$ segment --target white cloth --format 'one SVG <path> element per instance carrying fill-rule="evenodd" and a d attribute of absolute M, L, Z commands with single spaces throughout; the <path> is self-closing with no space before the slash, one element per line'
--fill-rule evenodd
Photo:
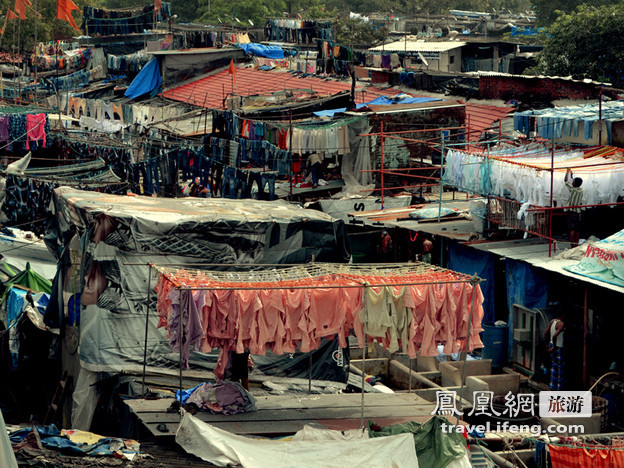
<path fill-rule="evenodd" d="M 10 442 L 1 410 L 0 411 L 0 466 L 7 468 L 17 468 L 18 466 L 17 461 Z"/>
<path fill-rule="evenodd" d="M 551 325 L 550 330 L 550 339 L 556 347 L 561 348 L 564 346 L 564 331 L 562 330 L 557 336 L 553 342 L 553 337 L 556 332 L 557 328 L 557 324 L 561 321 L 558 319 L 554 319 Z"/>
<path fill-rule="evenodd" d="M 214 427 L 187 413 L 186 412 L 176 433 L 176 442 L 186 451 L 199 457 L 204 460 L 217 466 L 241 465 L 246 468 L 273 468 L 277 467 L 302 468 L 333 468 L 337 466 L 412 467 L 419 467 L 412 433 L 370 439 L 340 440 L 296 440 L 290 441 L 253 439 L 231 433 Z"/>

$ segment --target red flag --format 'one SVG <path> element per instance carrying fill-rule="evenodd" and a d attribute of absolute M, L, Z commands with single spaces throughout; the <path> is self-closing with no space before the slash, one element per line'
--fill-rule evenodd
<path fill-rule="evenodd" d="M 233 75 L 232 80 L 234 85 L 235 85 L 235 81 L 236 69 L 234 65 L 233 59 L 231 59 L 231 60 L 228 71 L 229 74 Z"/>
<path fill-rule="evenodd" d="M 24 0 L 15 0 L 14 12 L 20 17 L 18 18 L 23 20 L 26 19 L 26 13 L 25 8 L 26 10 L 26 5 Z"/>
<path fill-rule="evenodd" d="M 17 19 L 20 17 L 14 13 L 10 8 L 7 13 L 7 19 Z"/>
<path fill-rule="evenodd" d="M 79 28 L 76 23 L 71 13 L 72 10 L 80 10 L 72 0 L 57 0 L 57 19 L 64 20 L 68 22 L 74 29 L 79 30 Z M 23 1 L 29 1 L 25 0 Z"/>

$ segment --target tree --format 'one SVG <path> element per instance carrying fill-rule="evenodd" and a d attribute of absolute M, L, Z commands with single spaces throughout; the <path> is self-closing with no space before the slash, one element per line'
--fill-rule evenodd
<path fill-rule="evenodd" d="M 379 29 L 375 29 L 371 23 L 360 19 L 338 18 L 333 25 L 336 37 L 336 42 L 347 46 L 356 47 L 370 47 L 385 38 L 385 31 Z"/>
<path fill-rule="evenodd" d="M 567 13 L 571 13 L 578 7 L 583 4 L 597 7 L 607 5 L 614 5 L 619 3 L 619 0 L 534 0 L 533 3 L 534 4 L 537 16 L 537 22 L 538 26 L 548 26 L 554 23 L 559 14 Z"/>
<path fill-rule="evenodd" d="M 600 81 L 610 82 L 614 85 L 620 87 L 624 84 L 624 12 L 617 6 L 609 6 L 595 7 L 583 5 L 571 14 L 560 14 L 554 24 L 548 30 L 550 36 L 547 40 L 538 65 L 539 71 L 546 75 L 561 76 L 571 75 L 575 79 L 589 78 Z"/>
<path fill-rule="evenodd" d="M 37 42 L 47 42 L 54 39 L 64 39 L 81 35 L 81 32 L 75 30 L 65 21 L 57 20 L 56 0 L 37 0 L 36 4 L 37 10 L 40 15 L 37 19 Z M 32 51 L 34 43 L 35 17 L 34 9 L 36 1 L 32 0 L 32 7 L 26 7 L 26 13 L 27 19 L 23 20 L 10 20 L 6 21 L 6 26 L 4 36 L 2 40 L 2 50 L 12 50 L 13 44 L 17 45 L 19 42 L 19 50 L 25 52 Z M 79 26 L 81 25 L 82 9 L 85 4 L 97 5 L 98 1 L 86 0 L 73 0 L 80 9 L 80 12 L 74 12 L 74 18 Z M 0 8 L 5 15 L 7 11 L 14 8 L 15 0 L 0 0 Z M 18 26 L 18 21 L 20 31 L 19 38 L 13 36 L 13 22 L 15 21 L 15 36 L 17 36 Z M 4 24 L 4 17 L 2 21 Z"/>

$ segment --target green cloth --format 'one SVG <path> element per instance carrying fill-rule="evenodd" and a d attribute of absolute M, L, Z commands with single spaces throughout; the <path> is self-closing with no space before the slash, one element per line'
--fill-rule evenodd
<path fill-rule="evenodd" d="M 1 263 L 0 264 L 0 281 L 4 282 L 9 280 L 11 278 L 19 273 L 19 269 L 5 262 Z"/>
<path fill-rule="evenodd" d="M 8 292 L 13 285 L 19 285 L 36 292 L 44 292 L 50 294 L 52 287 L 52 283 L 41 275 L 31 269 L 30 263 L 27 263 L 25 270 L 14 276 L 4 283 L 1 293 L 0 303 L 4 301 Z"/>
<path fill-rule="evenodd" d="M 444 468 L 454 460 L 463 456 L 466 454 L 466 442 L 463 435 L 454 431 L 448 434 L 442 432 L 442 424 L 452 425 L 447 419 L 439 416 L 434 416 L 423 424 L 414 421 L 382 427 L 380 431 L 376 431 L 371 429 L 373 423 L 369 421 L 369 437 L 380 437 L 400 434 L 409 432 L 413 433 L 416 451 L 420 467 L 427 468 Z"/>

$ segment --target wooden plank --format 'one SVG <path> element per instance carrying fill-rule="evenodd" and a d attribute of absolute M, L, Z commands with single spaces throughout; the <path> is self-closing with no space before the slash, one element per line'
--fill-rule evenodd
<path fill-rule="evenodd" d="M 285 421 L 277 423 L 257 422 L 235 423 L 237 422 L 211 423 L 213 426 L 236 434 L 243 435 L 288 434 L 293 434 L 301 429 L 307 424 L 316 424 L 316 420 L 297 420 L 293 421 Z M 146 427 L 153 436 L 157 438 L 169 438 L 174 437 L 179 423 L 167 423 L 168 432 L 162 432 L 157 429 L 158 424 L 154 423 L 152 424 L 147 424 Z"/>
<path fill-rule="evenodd" d="M 229 415 L 215 414 L 207 412 L 200 412 L 195 415 L 204 422 L 215 423 L 229 421 L 237 422 L 258 421 L 268 421 L 272 422 L 302 419 L 345 419 L 359 417 L 362 409 L 355 407 L 350 408 L 318 408 L 314 409 L 257 411 Z M 431 415 L 432 407 L 382 407 L 364 408 L 365 417 L 374 418 L 378 417 L 413 416 Z M 178 413 L 140 413 L 140 419 L 144 424 L 165 422 L 170 423 L 179 421 L 180 417 Z"/>
<path fill-rule="evenodd" d="M 340 430 L 359 429 L 361 421 L 358 416 L 358 418 L 317 420 L 313 419 L 302 419 L 276 422 L 266 421 L 234 422 L 229 422 L 209 423 L 213 426 L 240 435 L 290 435 L 302 429 L 306 425 L 312 424 L 318 426 L 319 424 L 327 429 Z M 374 419 L 375 423 L 379 425 L 384 426 L 412 421 L 423 423 L 429 419 L 431 415 L 417 416 L 379 417 Z M 161 432 L 156 427 L 161 423 L 152 423 L 146 424 L 146 427 L 155 438 L 174 438 L 179 422 L 173 422 L 165 424 L 169 432 Z M 363 423 L 368 424 L 366 416 Z"/>
<path fill-rule="evenodd" d="M 256 404 L 259 410 L 293 409 L 304 408 L 333 407 L 342 407 L 361 406 L 361 394 L 339 394 L 337 395 L 313 395 L 297 396 L 293 395 L 261 396 L 256 398 Z M 365 406 L 427 405 L 432 405 L 428 401 L 413 394 L 405 394 L 401 393 L 389 394 L 376 393 L 365 395 L 364 402 Z M 175 399 L 147 400 L 142 399 L 124 400 L 133 413 L 154 412 L 164 412 Z"/>
<path fill-rule="evenodd" d="M 347 215 L 352 217 L 371 216 L 389 214 L 408 213 L 420 208 L 424 207 L 423 203 L 418 205 L 412 205 L 405 207 L 401 207 L 373 210 L 356 211 L 347 213 Z M 357 199 L 354 199 L 354 202 L 357 202 Z"/>
<path fill-rule="evenodd" d="M 327 428 L 344 430 L 359 427 L 361 414 L 361 394 L 339 394 L 337 395 L 311 395 L 299 396 L 295 395 L 263 396 L 257 398 L 258 411 L 231 415 L 225 415 L 200 412 L 196 416 L 203 421 L 233 433 L 262 435 L 291 434 L 301 429 L 305 424 L 320 423 Z M 414 394 L 403 393 L 393 394 L 366 394 L 364 401 L 364 418 L 374 420 L 377 424 L 386 425 L 409 421 L 418 421 L 423 422 L 430 418 L 434 408 L 433 404 Z M 165 411 L 174 400 L 169 398 L 159 400 L 127 400 L 126 404 L 153 436 L 160 439 L 174 436 L 180 420 L 179 413 L 169 413 Z M 163 423 L 169 432 L 158 431 L 157 427 Z"/>

